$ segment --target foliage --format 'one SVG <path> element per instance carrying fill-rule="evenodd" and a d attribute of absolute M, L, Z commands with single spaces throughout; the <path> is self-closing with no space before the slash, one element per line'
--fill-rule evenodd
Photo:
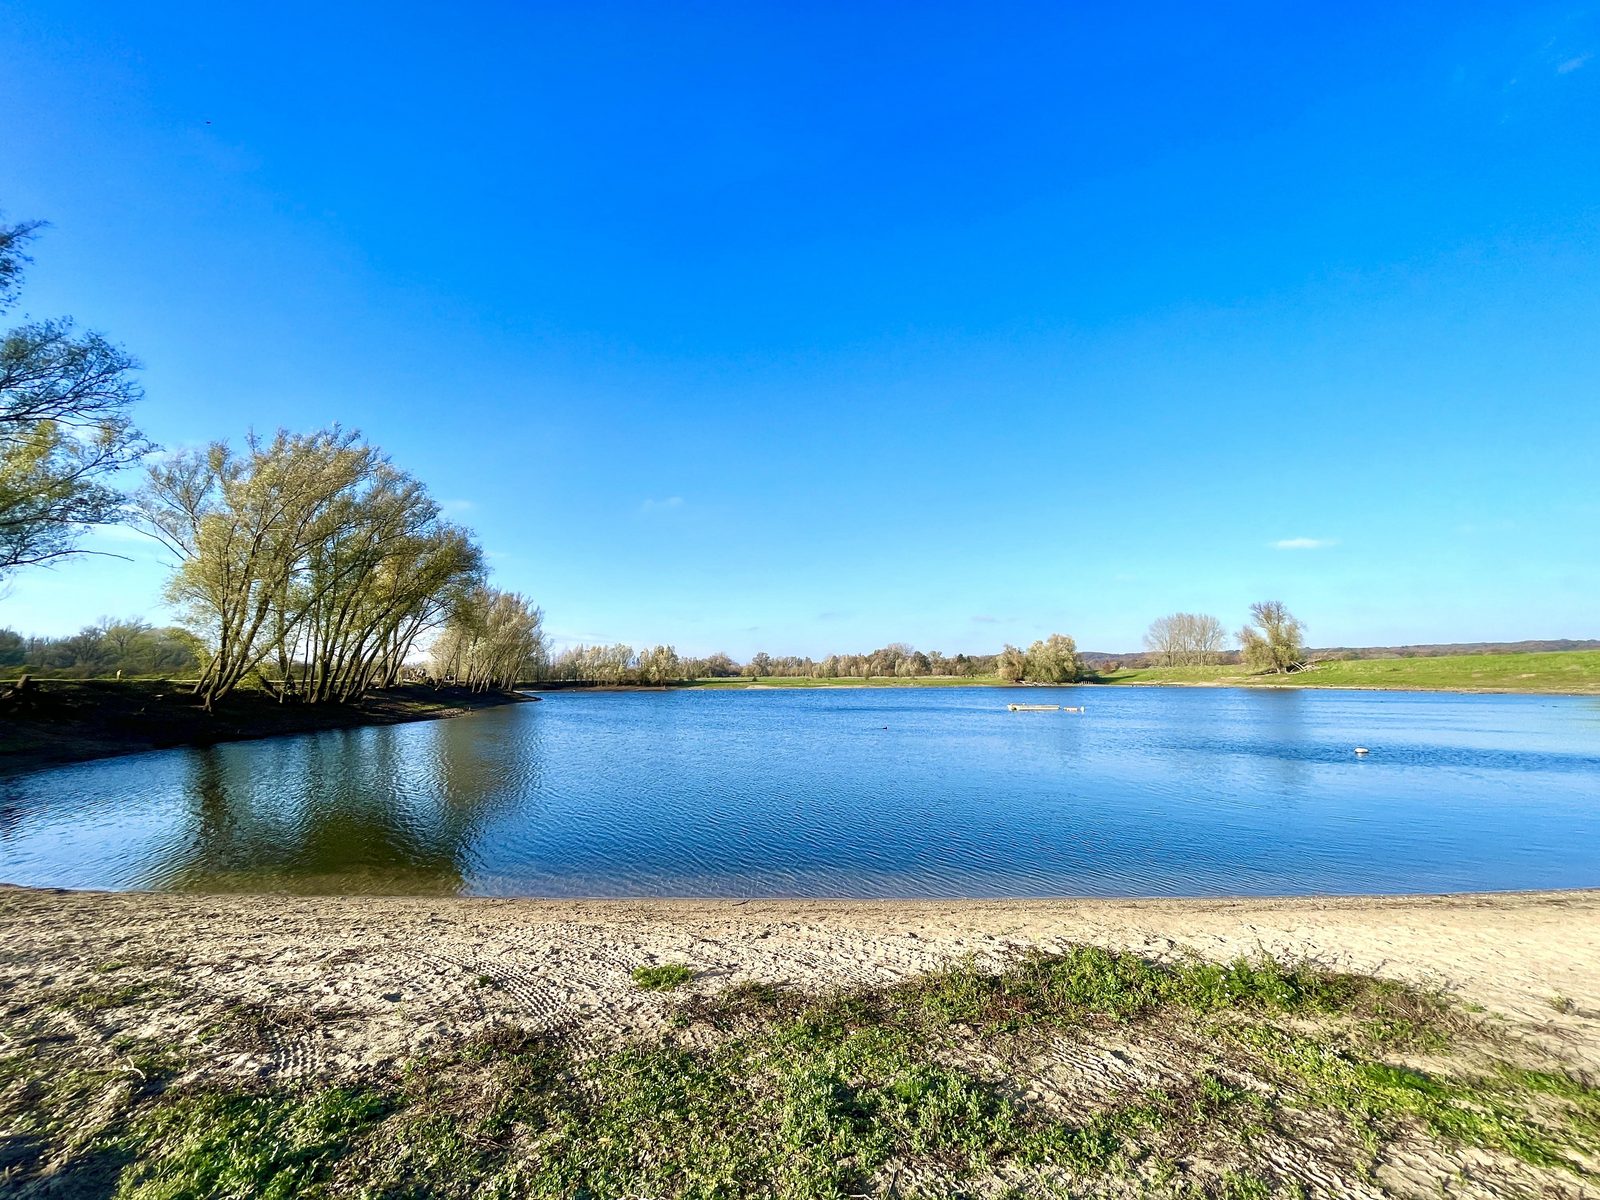
<path fill-rule="evenodd" d="M 139 502 L 144 525 L 178 558 L 167 595 L 205 648 L 196 690 L 208 707 L 273 658 L 279 695 L 315 702 L 350 699 L 373 683 L 394 683 L 418 635 L 450 610 L 461 611 L 482 575 L 481 555 L 465 531 L 444 521 L 423 487 L 352 433 L 335 427 L 305 436 L 280 431 L 269 441 L 250 435 L 241 453 L 222 442 L 177 454 L 151 469 Z"/>
<path fill-rule="evenodd" d="M 1306 654 L 1303 638 L 1305 626 L 1290 613 L 1281 601 L 1264 601 L 1252 604 L 1252 620 L 1239 634 L 1245 664 L 1251 668 L 1282 673 L 1296 669 L 1304 663 Z"/>
<path fill-rule="evenodd" d="M 79 331 L 69 318 L 24 323 L 0 334 L 0 578 L 20 567 L 45 563 L 79 552 L 78 541 L 88 527 L 121 519 L 123 500 L 106 480 L 116 471 L 140 459 L 151 447 L 133 427 L 128 411 L 142 394 L 131 374 L 139 364 L 97 332 Z M 0 225 L 0 313 L 11 308 L 26 259 L 23 248 L 38 228 L 37 224 Z"/>
<path fill-rule="evenodd" d="M 188 674 L 199 664 L 193 636 L 183 629 L 171 628 L 157 629 L 137 618 L 117 619 L 107 617 L 73 635 L 61 638 L 25 637 L 9 629 L 0 630 L 0 668 L 25 667 L 32 671 L 58 677 L 159 676 Z"/>
<path fill-rule="evenodd" d="M 137 1157 L 119 1181 L 114 1200 L 198 1200 L 218 1196 L 247 1196 L 270 1200 L 294 1200 L 324 1180 L 355 1137 L 387 1114 L 386 1100 L 376 1093 L 350 1088 L 335 1088 L 306 1097 L 201 1094 L 158 1109 L 136 1124 L 127 1141 Z"/>
<path fill-rule="evenodd" d="M 1083 665 L 1072 638 L 1059 634 L 1052 634 L 1049 638 L 1034 642 L 1027 652 L 1024 662 L 1024 676 L 1028 681 L 1051 684 L 1074 683 L 1083 676 Z"/>
<path fill-rule="evenodd" d="M 1021 650 L 1007 643 L 997 657 L 996 664 L 996 673 L 1003 682 L 1019 682 L 1024 678 L 1026 671 L 1026 656 Z"/>
<path fill-rule="evenodd" d="M 493 687 L 512 688 L 520 681 L 537 677 L 545 668 L 547 647 L 542 628 L 543 612 L 520 595 L 477 586 L 461 597 L 451 611 L 446 623 L 430 651 L 430 663 L 436 679 L 461 683 L 480 691 Z"/>

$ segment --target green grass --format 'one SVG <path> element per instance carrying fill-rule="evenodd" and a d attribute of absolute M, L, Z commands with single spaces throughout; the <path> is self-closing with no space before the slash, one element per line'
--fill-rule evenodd
<path fill-rule="evenodd" d="M 1505 1068 L 1487 1077 L 1453 1078 L 1387 1062 L 1367 1060 L 1335 1046 L 1285 1030 L 1256 1027 L 1239 1035 L 1299 1084 L 1313 1103 L 1340 1112 L 1374 1143 L 1389 1128 L 1406 1121 L 1417 1123 L 1442 1140 L 1503 1152 L 1534 1166 L 1558 1168 L 1585 1175 L 1580 1159 L 1600 1149 L 1593 1135 L 1592 1119 L 1600 1103 L 1600 1091 L 1567 1076 Z M 1553 1118 L 1528 1100 L 1541 1094 L 1558 1096 L 1570 1102 L 1563 1112 Z"/>
<path fill-rule="evenodd" d="M 358 1135 L 370 1129 L 388 1112 L 390 1101 L 379 1093 L 353 1088 L 333 1088 L 303 1096 L 199 1094 L 154 1109 L 139 1119 L 120 1140 L 134 1159 L 119 1180 L 113 1200 L 200 1200 L 222 1196 L 246 1196 L 272 1200 L 289 1200 L 314 1194 Z"/>
<path fill-rule="evenodd" d="M 657 991 L 667 991 L 674 990 L 693 979 L 695 973 L 686 965 L 673 963 L 636 967 L 632 973 L 632 979 L 636 987 L 642 990 Z"/>
<path fill-rule="evenodd" d="M 1233 686 L 1286 685 L 1310 687 L 1600 693 L 1600 651 L 1564 651 L 1552 652 L 1466 655 L 1324 662 L 1291 674 L 1251 674 L 1239 666 L 1132 669 L 1103 675 L 1102 682 L 1113 684 L 1178 684 L 1209 683 Z"/>
<path fill-rule="evenodd" d="M 1422 1133 L 1444 1144 L 1496 1152 L 1574 1180 L 1600 1147 L 1600 1092 L 1571 1075 L 1502 1064 L 1459 1074 L 1419 1070 L 1403 1058 L 1421 1049 L 1437 1059 L 1473 1029 L 1443 998 L 1395 983 L 1268 959 L 1161 962 L 1089 946 L 985 972 L 969 962 L 890 987 L 812 996 L 760 980 L 674 999 L 684 1036 L 577 1047 L 558 1036 L 503 1025 L 358 1085 L 230 1090 L 178 1086 L 179 1064 L 145 1058 L 163 1077 L 128 1090 L 128 1075 L 45 1072 L 47 1048 L 0 1060 L 0 1121 L 7 1102 L 26 1104 L 18 1129 L 55 1140 L 56 1170 L 92 1161 L 110 1174 L 96 1193 L 126 1200 L 187 1200 L 202 1197 L 680 1197 L 838 1198 L 863 1194 L 1065 1196 L 1105 1190 L 1212 1200 L 1298 1196 L 1296 1180 L 1251 1151 L 1259 1137 L 1293 1137 L 1304 1112 L 1319 1113 L 1347 1132 L 1352 1154 L 1371 1154 L 1392 1138 Z M 1156 1047 L 1182 1074 L 1062 1103 L 1045 1103 L 1031 1087 L 1061 1048 L 1113 1038 Z M 642 970 L 683 982 L 689 968 L 667 964 Z M 78 1118 L 92 1110 L 104 1123 L 87 1131 Z"/>

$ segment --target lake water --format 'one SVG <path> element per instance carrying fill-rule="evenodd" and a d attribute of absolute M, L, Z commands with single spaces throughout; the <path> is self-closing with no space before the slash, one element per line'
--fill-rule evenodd
<path fill-rule="evenodd" d="M 563 693 L 454 720 L 319 734 L 103 760 L 0 781 L 0 881 L 64 887 L 583 896 L 977 897 L 1341 893 L 1550 888 L 1600 885 L 1600 699 L 1235 689 L 1098 689 L 1010 690 L 982 688 Z M 1006 712 L 1017 701 L 1087 705 L 1085 714 Z"/>

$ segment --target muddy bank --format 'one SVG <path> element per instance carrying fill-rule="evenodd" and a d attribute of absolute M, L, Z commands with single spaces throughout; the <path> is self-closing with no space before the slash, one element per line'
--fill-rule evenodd
<path fill-rule="evenodd" d="M 41 682 L 27 705 L 0 715 L 0 778 L 61 764 L 179 746 L 194 746 L 291 734 L 442 718 L 527 699 L 514 693 L 476 693 L 463 689 L 408 685 L 373 693 L 353 704 L 320 706 L 283 705 L 261 692 L 234 693 L 209 714 L 192 701 L 184 685 L 171 682 L 89 680 Z"/>

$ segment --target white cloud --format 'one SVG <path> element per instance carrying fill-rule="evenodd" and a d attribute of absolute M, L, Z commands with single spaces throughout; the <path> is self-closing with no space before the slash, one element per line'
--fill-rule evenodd
<path fill-rule="evenodd" d="M 1302 537 L 1277 540 L 1272 547 L 1279 550 L 1312 550 L 1330 547 L 1338 544 L 1336 539 L 1322 539 Z"/>
<path fill-rule="evenodd" d="M 645 513 L 678 509 L 685 505 L 685 500 L 680 496 L 671 496 L 661 499 L 647 499 L 640 505 L 640 512 Z"/>
<path fill-rule="evenodd" d="M 1558 74 L 1566 74 L 1577 70 L 1584 66 L 1592 57 L 1592 52 L 1586 52 L 1560 63 L 1556 69 Z"/>
<path fill-rule="evenodd" d="M 443 514 L 452 516 L 466 513 L 476 508 L 475 502 L 465 499 L 448 499 L 440 502 L 440 509 Z"/>

